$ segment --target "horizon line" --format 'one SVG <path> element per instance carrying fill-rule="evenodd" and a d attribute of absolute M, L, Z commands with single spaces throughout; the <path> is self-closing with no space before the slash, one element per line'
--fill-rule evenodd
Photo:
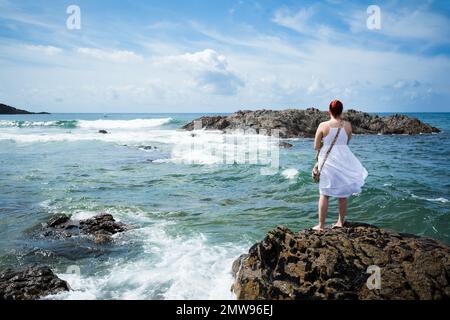
<path fill-rule="evenodd" d="M 33 113 L 27 114 L 0 114 L 1 115 L 31 115 L 66 114 L 203 114 L 226 113 L 231 114 L 235 113 L 239 111 L 248 111 L 246 110 L 252 111 L 263 110 L 282 111 L 287 109 L 238 109 L 240 110 L 232 111 L 202 112 L 150 112 L 100 112 L 102 111 L 94 112 L 60 112 L 38 111 L 32 111 L 26 110 Z M 347 109 L 349 110 L 353 110 L 361 112 L 370 113 L 450 113 L 450 111 L 389 111 L 365 111 L 353 109 Z M 305 109 L 292 108 L 292 109 L 305 110 Z M 323 110 L 317 109 L 324 112 L 328 110 Z M 43 114 L 42 112 L 48 112 Z"/>

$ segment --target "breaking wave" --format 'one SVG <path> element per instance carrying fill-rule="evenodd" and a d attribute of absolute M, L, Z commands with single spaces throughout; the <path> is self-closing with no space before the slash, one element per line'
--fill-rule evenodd
<path fill-rule="evenodd" d="M 42 127 L 50 127 L 71 129 L 75 128 L 94 129 L 134 129 L 158 127 L 172 122 L 173 118 L 156 118 L 152 119 L 145 119 L 123 120 L 69 120 L 47 121 L 35 121 L 13 120 L 0 120 L 0 127 L 15 127 L 19 128 Z"/>

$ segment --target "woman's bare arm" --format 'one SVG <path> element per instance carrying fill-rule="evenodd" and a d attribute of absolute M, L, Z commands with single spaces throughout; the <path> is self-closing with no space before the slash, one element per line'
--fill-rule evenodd
<path fill-rule="evenodd" d="M 321 123 L 317 129 L 315 136 L 314 147 L 314 148 L 316 151 L 315 159 L 318 160 L 318 156 L 320 151 L 323 134 L 322 127 L 323 129 L 323 124 Z"/>
<path fill-rule="evenodd" d="M 347 144 L 349 144 L 352 137 L 352 127 L 351 123 L 347 121 L 348 122 L 346 122 L 349 129 L 347 132 L 349 132 L 348 135 L 348 139 Z"/>

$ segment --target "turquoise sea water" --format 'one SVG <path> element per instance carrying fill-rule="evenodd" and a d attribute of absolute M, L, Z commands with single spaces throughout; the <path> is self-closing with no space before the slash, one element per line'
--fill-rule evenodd
<path fill-rule="evenodd" d="M 225 164 L 205 150 L 187 154 L 183 147 L 195 141 L 208 147 L 220 144 L 221 134 L 200 132 L 195 136 L 175 129 L 200 115 L 191 114 L 53 114 L 42 115 L 0 116 L 0 267 L 45 263 L 55 269 L 60 277 L 66 279 L 74 290 L 51 298 L 64 299 L 198 299 L 231 298 L 231 265 L 234 259 L 264 237 L 267 231 L 281 224 L 295 230 L 313 226 L 317 221 L 318 185 L 311 183 L 310 174 L 313 162 L 312 138 L 288 141 L 295 146 L 289 150 L 280 149 L 280 169 L 273 175 L 260 175 L 261 164 Z M 440 134 L 411 136 L 381 136 L 355 135 L 350 147 L 370 173 L 363 191 L 349 200 L 348 219 L 366 222 L 398 231 L 428 236 L 450 244 L 450 113 L 419 113 L 412 115 L 443 130 Z M 115 236 L 115 245 L 96 246 L 82 238 L 74 238 L 62 241 L 40 239 L 33 236 L 33 229 L 58 212 L 69 214 L 75 219 L 87 218 L 102 212 L 108 212 L 118 219 L 134 226 L 133 230 Z M 328 224 L 337 218 L 337 205 L 334 199 L 330 206 Z M 109 130 L 107 135 L 98 134 L 99 129 Z M 79 268 L 79 274 L 68 271 Z"/>

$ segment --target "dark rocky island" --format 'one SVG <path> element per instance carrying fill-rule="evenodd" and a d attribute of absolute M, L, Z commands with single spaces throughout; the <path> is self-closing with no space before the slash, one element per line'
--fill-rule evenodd
<path fill-rule="evenodd" d="M 204 116 L 185 125 L 181 129 L 188 130 L 194 130 L 194 121 L 201 121 L 202 127 L 208 130 L 220 130 L 226 132 L 230 132 L 236 130 L 247 130 L 252 129 L 259 133 L 265 129 L 269 135 L 271 130 L 278 129 L 281 138 L 314 137 L 317 127 L 320 123 L 329 119 L 328 113 L 314 108 L 309 108 L 305 110 L 295 109 L 289 109 L 277 111 L 272 110 L 240 111 L 227 116 Z M 384 117 L 350 109 L 343 113 L 343 118 L 351 122 L 354 134 L 406 134 L 411 135 L 425 133 L 436 133 L 441 131 L 439 129 L 422 122 L 418 119 L 398 114 Z"/>
<path fill-rule="evenodd" d="M 50 114 L 46 112 L 38 112 L 38 113 L 26 111 L 26 110 L 19 109 L 3 104 L 0 103 L 0 114 L 12 115 L 23 114 Z"/>
<path fill-rule="evenodd" d="M 252 246 L 248 253 L 238 258 L 233 265 L 233 271 L 235 282 L 232 288 L 238 299 L 408 299 L 450 299 L 450 247 L 433 240 L 412 235 L 390 232 L 367 224 L 347 223 L 345 227 L 340 229 L 328 229 L 320 234 L 310 229 L 295 233 L 284 227 L 278 227 L 268 233 L 264 240 Z M 372 275 L 367 272 L 368 267 L 376 264 L 380 269 L 381 288 L 369 288 L 366 281 Z"/>

